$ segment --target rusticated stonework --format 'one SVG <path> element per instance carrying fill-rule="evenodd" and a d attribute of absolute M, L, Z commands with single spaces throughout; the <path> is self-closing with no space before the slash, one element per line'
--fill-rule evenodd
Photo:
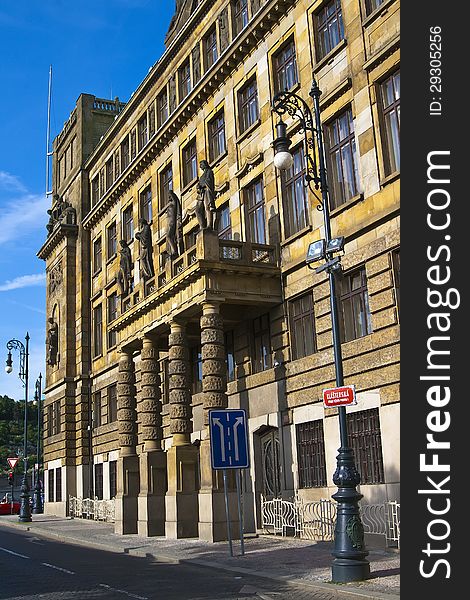
<path fill-rule="evenodd" d="M 170 434 L 190 434 L 192 430 L 190 403 L 191 399 L 189 387 L 189 372 L 188 347 L 184 325 L 172 321 L 171 326 L 171 332 L 169 338 L 169 391 L 170 413 Z"/>
<path fill-rule="evenodd" d="M 141 356 L 141 397 L 142 401 L 141 405 L 140 419 L 142 426 L 142 438 L 147 448 L 150 446 L 155 449 L 161 447 L 162 432 L 160 392 L 160 382 L 158 368 L 158 352 L 154 347 L 152 341 L 148 338 L 144 338 Z"/>
<path fill-rule="evenodd" d="M 226 370 L 223 325 L 223 320 L 219 312 L 219 307 L 217 303 L 205 303 L 203 306 L 203 314 L 200 319 L 202 351 L 202 364 L 203 386 L 204 398 L 203 396 L 204 419 L 205 424 L 208 425 L 208 413 L 210 409 L 217 408 L 226 408 L 228 403 L 226 392 Z"/>
<path fill-rule="evenodd" d="M 136 453 L 137 436 L 136 427 L 136 411 L 135 376 L 135 368 L 132 354 L 124 351 L 120 354 L 119 364 L 117 390 L 118 400 L 118 420 L 119 442 L 122 455 L 130 455 Z"/>

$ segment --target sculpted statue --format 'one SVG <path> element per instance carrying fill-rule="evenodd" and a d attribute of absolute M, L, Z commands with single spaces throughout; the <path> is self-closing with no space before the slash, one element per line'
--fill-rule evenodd
<path fill-rule="evenodd" d="M 197 46 L 193 49 L 192 54 L 193 76 L 193 85 L 200 81 L 201 75 L 201 67 L 200 48 L 201 47 Z"/>
<path fill-rule="evenodd" d="M 154 275 L 154 271 L 152 255 L 152 235 L 150 226 L 145 219 L 141 218 L 138 223 L 139 223 L 140 230 L 136 232 L 135 238 L 139 241 L 140 247 L 140 273 L 142 278 L 151 279 Z"/>
<path fill-rule="evenodd" d="M 174 76 L 170 77 L 169 84 L 169 110 L 170 114 L 173 113 L 176 109 L 177 102 L 176 93 L 176 75 L 172 75 Z"/>
<path fill-rule="evenodd" d="M 202 160 L 200 163 L 200 168 L 202 169 L 203 173 L 198 182 L 198 197 L 196 214 L 201 229 L 205 228 L 214 229 L 215 227 L 216 214 L 215 197 L 215 180 L 213 171 L 206 160 Z"/>
<path fill-rule="evenodd" d="M 51 209 L 47 210 L 49 216 L 49 220 L 46 226 L 49 236 L 57 224 L 62 223 L 76 225 L 76 210 L 69 202 L 61 197 L 57 194 L 54 194 Z"/>
<path fill-rule="evenodd" d="M 49 317 L 48 320 L 49 325 L 48 325 L 46 342 L 47 358 L 47 364 L 51 365 L 55 365 L 57 363 L 58 345 L 59 338 L 58 325 L 55 321 L 53 317 Z"/>
<path fill-rule="evenodd" d="M 120 247 L 119 251 L 120 257 L 120 267 L 118 275 L 118 284 L 120 288 L 121 296 L 126 297 L 132 289 L 132 261 L 131 250 L 128 244 L 125 240 L 120 240 Z"/>
<path fill-rule="evenodd" d="M 167 207 L 167 219 L 166 242 L 166 250 L 170 258 L 174 258 L 183 252 L 182 227 L 182 216 L 181 203 L 177 195 L 171 190 L 169 193 L 169 199 Z"/>
<path fill-rule="evenodd" d="M 221 53 L 227 48 L 230 42 L 229 37 L 228 9 L 225 7 L 220 14 L 218 18 L 219 28 L 219 32 L 220 40 L 219 38 L 220 45 L 220 49 Z"/>

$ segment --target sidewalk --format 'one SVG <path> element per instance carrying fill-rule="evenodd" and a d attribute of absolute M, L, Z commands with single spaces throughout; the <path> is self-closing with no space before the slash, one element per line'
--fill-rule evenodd
<path fill-rule="evenodd" d="M 114 524 L 44 515 L 33 515 L 33 523 L 23 523 L 15 516 L 0 516 L 0 526 L 8 526 L 63 541 L 115 552 L 123 552 L 138 556 L 152 557 L 161 561 L 181 562 L 185 561 L 203 566 L 265 577 L 312 589 L 312 592 L 323 593 L 325 598 L 398 600 L 400 580 L 400 554 L 395 551 L 370 549 L 368 559 L 370 563 L 371 577 L 367 581 L 344 584 L 331 584 L 331 565 L 333 544 L 329 542 L 317 542 L 263 535 L 245 539 L 245 555 L 240 557 L 240 542 L 235 540 L 233 544 L 234 557 L 230 556 L 228 542 L 209 543 L 194 539 L 178 540 L 168 540 L 162 537 L 148 538 L 136 535 L 121 536 L 114 533 Z"/>

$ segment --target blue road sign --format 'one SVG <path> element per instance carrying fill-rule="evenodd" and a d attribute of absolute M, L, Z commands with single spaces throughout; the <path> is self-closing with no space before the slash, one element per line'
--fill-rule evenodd
<path fill-rule="evenodd" d="M 209 410 L 210 437 L 211 441 L 211 460 L 213 469 L 224 469 L 245 468 L 249 468 L 249 458 L 246 414 L 244 410 L 240 409 L 230 409 L 226 410 Z"/>

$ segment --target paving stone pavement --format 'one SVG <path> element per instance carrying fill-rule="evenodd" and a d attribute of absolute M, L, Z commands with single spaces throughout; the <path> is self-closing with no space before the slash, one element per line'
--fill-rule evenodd
<path fill-rule="evenodd" d="M 393 550 L 369 549 L 371 576 L 367 581 L 344 584 L 331 583 L 331 565 L 333 544 L 329 542 L 318 542 L 264 535 L 246 537 L 245 542 L 245 554 L 241 557 L 239 540 L 233 542 L 234 557 L 230 556 L 228 542 L 208 543 L 196 539 L 168 540 L 163 537 L 148 538 L 136 535 L 121 536 L 114 533 L 114 525 L 107 523 L 42 515 L 33 515 L 33 523 L 20 523 L 17 516 L 0 516 L 0 526 L 16 528 L 43 536 L 82 545 L 138 556 L 152 557 L 160 561 L 186 563 L 203 567 L 223 569 L 230 572 L 264 577 L 268 580 L 296 585 L 295 598 L 299 600 L 309 599 L 328 600 L 340 599 L 358 600 L 366 598 L 381 600 L 398 600 L 400 592 L 400 553 Z M 271 589 L 265 599 L 287 599 L 286 594 L 278 595 Z M 263 594 L 255 593 L 250 597 L 263 598 Z"/>

